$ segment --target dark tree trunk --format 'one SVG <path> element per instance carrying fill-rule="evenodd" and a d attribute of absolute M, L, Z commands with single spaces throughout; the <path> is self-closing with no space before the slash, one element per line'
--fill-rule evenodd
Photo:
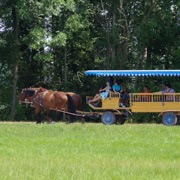
<path fill-rule="evenodd" d="M 116 32 L 116 12 L 115 5 L 113 5 L 113 19 L 112 23 L 113 27 L 112 25 L 113 34 L 113 38 L 112 51 L 112 62 L 113 68 L 116 67 L 115 64 L 115 55 L 116 51 L 115 53 L 116 45 L 116 40 L 115 36 Z"/>
<path fill-rule="evenodd" d="M 13 88 L 12 99 L 11 116 L 11 120 L 14 121 L 16 110 L 16 91 L 17 81 L 18 65 L 19 60 L 18 49 L 18 42 L 19 26 L 19 20 L 17 14 L 15 6 L 12 11 L 13 20 L 14 36 L 14 59 L 13 76 Z"/>
<path fill-rule="evenodd" d="M 148 46 L 147 49 L 147 57 L 146 64 L 146 68 L 152 68 L 151 65 L 152 67 L 151 56 L 152 50 L 151 46 Z"/>

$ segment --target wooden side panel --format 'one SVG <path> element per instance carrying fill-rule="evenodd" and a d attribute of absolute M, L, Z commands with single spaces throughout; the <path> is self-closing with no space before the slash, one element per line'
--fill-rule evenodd
<path fill-rule="evenodd" d="M 109 97 L 108 97 L 104 100 L 102 100 L 102 108 L 105 109 L 119 109 L 119 104 L 120 106 L 121 100 L 120 93 L 116 93 L 110 92 Z"/>
<path fill-rule="evenodd" d="M 133 112 L 163 112 L 169 110 L 180 110 L 180 103 L 178 102 L 163 102 L 165 103 L 159 102 L 134 102 L 131 106 L 132 113 Z"/>
<path fill-rule="evenodd" d="M 159 93 L 134 93 L 132 94 L 131 103 L 131 108 L 132 112 L 161 112 L 173 110 L 180 110 L 180 93 L 163 93 L 165 94 Z"/>

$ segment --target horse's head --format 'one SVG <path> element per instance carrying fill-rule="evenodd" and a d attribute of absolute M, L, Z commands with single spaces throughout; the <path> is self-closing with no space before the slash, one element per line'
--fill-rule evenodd
<path fill-rule="evenodd" d="M 27 101 L 37 93 L 37 90 L 35 90 L 30 88 L 28 89 L 22 89 L 21 93 L 19 95 L 19 102 L 21 105 L 21 101 Z"/>

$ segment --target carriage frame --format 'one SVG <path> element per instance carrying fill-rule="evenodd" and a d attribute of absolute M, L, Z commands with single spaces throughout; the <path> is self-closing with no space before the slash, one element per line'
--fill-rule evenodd
<path fill-rule="evenodd" d="M 109 96 L 104 100 L 101 99 L 102 105 L 103 106 L 97 107 L 92 104 L 88 104 L 93 110 L 97 110 L 101 111 L 101 119 L 102 123 L 107 124 L 113 124 L 119 121 L 122 125 L 128 117 L 128 113 L 159 113 L 158 116 L 162 116 L 162 123 L 166 125 L 171 126 L 177 124 L 179 120 L 180 112 L 180 93 L 133 93 L 133 82 L 132 77 L 151 77 L 158 76 L 162 77 L 162 92 L 163 90 L 163 84 L 164 80 L 163 77 L 167 76 L 174 77 L 172 76 L 179 77 L 180 75 L 180 70 L 90 70 L 85 72 L 87 76 L 106 77 L 118 76 L 119 77 L 131 77 L 131 93 L 129 93 L 130 98 L 129 99 L 129 106 L 124 108 L 120 107 L 121 99 L 120 93 L 114 93 L 110 91 Z M 88 99 L 92 99 L 92 96 L 87 96 Z"/>

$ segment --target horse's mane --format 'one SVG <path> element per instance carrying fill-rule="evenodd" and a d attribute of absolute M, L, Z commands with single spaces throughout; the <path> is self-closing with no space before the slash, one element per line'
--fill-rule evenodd
<path fill-rule="evenodd" d="M 40 86 L 41 87 L 30 87 L 29 89 L 35 90 L 39 92 L 42 92 L 48 90 L 44 88 Z"/>
<path fill-rule="evenodd" d="M 30 89 L 25 89 L 24 92 L 29 96 L 33 96 L 35 94 L 36 90 Z"/>

